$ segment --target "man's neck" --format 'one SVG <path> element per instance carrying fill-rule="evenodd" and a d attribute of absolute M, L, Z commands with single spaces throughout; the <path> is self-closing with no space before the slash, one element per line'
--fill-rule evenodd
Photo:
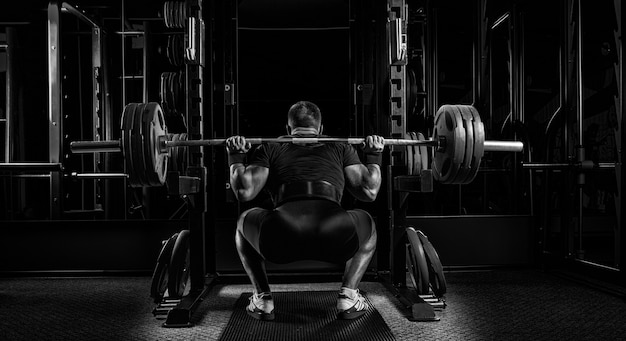
<path fill-rule="evenodd" d="M 293 128 L 291 132 L 291 135 L 318 135 L 318 129 L 311 127 L 295 127 L 297 128 Z"/>

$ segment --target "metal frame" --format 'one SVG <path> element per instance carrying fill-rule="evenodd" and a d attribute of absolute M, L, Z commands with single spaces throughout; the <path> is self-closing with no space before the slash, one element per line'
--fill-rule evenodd
<path fill-rule="evenodd" d="M 63 159 L 63 142 L 62 138 L 63 134 L 62 119 L 62 79 L 60 42 L 61 28 L 61 5 L 56 1 L 51 1 L 48 6 L 48 83 L 49 81 L 48 93 L 49 158 L 49 163 L 61 163 Z M 50 219 L 58 219 L 61 217 L 63 208 L 62 181 L 61 173 L 51 173 L 50 184 Z"/>
<path fill-rule="evenodd" d="M 626 264 L 626 253 L 622 248 L 626 247 L 626 233 L 624 233 L 623 221 L 626 210 L 626 200 L 622 200 L 626 189 L 626 167 L 623 166 L 624 162 L 624 152 L 626 149 L 626 133 L 624 127 L 624 121 L 626 105 L 626 100 L 624 92 L 626 88 L 626 69 L 623 64 L 625 52 L 622 40 L 623 28 L 622 2 L 619 0 L 614 0 L 614 6 L 616 10 L 616 16 L 617 28 L 614 33 L 618 60 L 615 68 L 618 91 L 618 97 L 615 98 L 615 102 L 618 125 L 616 134 L 618 147 L 621 152 L 618 155 L 618 166 L 615 170 L 618 193 L 616 200 L 617 228 L 615 238 L 616 242 L 615 249 L 616 266 L 622 270 L 622 283 L 626 285 L 626 271 L 623 271 Z"/>
<path fill-rule="evenodd" d="M 105 74 L 101 72 L 103 65 L 102 61 L 103 47 L 103 32 L 99 25 L 97 24 L 82 11 L 66 2 L 50 1 L 47 8 L 48 18 L 48 97 L 49 163 L 54 164 L 62 163 L 64 158 L 63 137 L 63 101 L 62 82 L 63 72 L 62 67 L 61 16 L 63 12 L 71 14 L 89 25 L 92 29 L 92 42 L 91 46 L 93 70 L 93 88 L 92 99 L 93 105 L 91 113 L 92 129 L 92 134 L 97 140 L 103 135 L 102 130 L 104 118 L 102 116 L 106 109 L 103 99 L 105 98 L 106 89 L 101 77 Z M 60 219 L 63 215 L 63 174 L 59 172 L 53 172 L 50 177 L 50 219 Z M 93 205 L 96 209 L 100 204 L 99 199 L 101 192 L 98 185 L 100 180 L 95 180 L 94 185 Z M 93 161 L 93 170 L 100 170 L 101 158 L 98 154 Z"/>
<path fill-rule="evenodd" d="M 399 157 L 405 158 L 406 148 L 401 151 L 390 150 L 390 163 L 387 168 L 387 189 L 389 193 L 387 206 L 390 222 L 389 248 L 390 252 L 389 265 L 389 274 L 380 273 L 384 286 L 410 310 L 409 319 L 413 321 L 437 321 L 435 306 L 442 307 L 441 302 L 430 303 L 417 293 L 416 288 L 407 287 L 407 276 L 406 272 L 407 262 L 406 254 L 407 242 L 407 212 L 409 192 L 420 192 L 423 187 L 422 178 L 417 176 L 411 176 L 415 181 L 409 182 L 416 188 L 406 188 L 407 181 L 402 181 L 405 170 L 402 162 L 396 163 Z M 407 125 L 407 81 L 406 77 L 407 49 L 407 24 L 408 7 L 405 0 L 388 0 L 389 24 L 387 28 L 389 38 L 386 44 L 390 50 L 389 55 L 389 76 L 390 98 L 389 103 L 390 133 L 392 138 L 405 138 Z M 425 107 L 426 115 L 432 115 L 433 105 L 431 99 L 437 96 L 435 75 L 432 69 L 436 61 L 436 48 L 435 44 L 436 30 L 434 16 L 427 3 L 426 14 L 426 23 L 424 29 L 426 36 L 424 68 L 430 72 L 425 73 L 427 98 Z M 404 48 L 404 53 L 397 52 Z M 394 174 L 397 170 L 400 175 Z"/>
<path fill-rule="evenodd" d="M 213 283 L 212 279 L 207 281 L 206 245 L 207 229 L 208 224 L 212 224 L 208 228 L 210 233 L 213 229 L 213 222 L 209 219 L 208 207 L 210 200 L 209 193 L 205 190 L 208 181 L 207 172 L 207 165 L 211 161 L 204 154 L 204 149 L 200 147 L 189 147 L 187 155 L 188 163 L 187 175 L 198 178 L 200 182 L 200 192 L 189 195 L 190 203 L 188 227 L 190 231 L 190 290 L 168 314 L 163 327 L 187 327 L 192 326 L 191 319 L 192 314 L 199 305 Z M 188 32 L 186 60 L 186 111 L 188 126 L 189 137 L 201 139 L 210 136 L 210 131 L 205 128 L 204 100 L 203 102 L 205 54 L 204 25 L 202 10 L 202 0 L 193 0 L 188 2 L 191 13 L 187 24 Z M 190 50 L 195 47 L 195 51 Z"/>
<path fill-rule="evenodd" d="M 1 46 L 4 50 L 6 54 L 6 93 L 5 114 L 5 118 L 1 120 L 5 125 L 4 158 L 3 162 L 10 163 L 12 159 L 12 125 L 14 86 L 15 88 L 13 70 L 14 59 L 15 31 L 13 27 L 8 27 L 5 29 L 6 39 L 6 43 Z"/>

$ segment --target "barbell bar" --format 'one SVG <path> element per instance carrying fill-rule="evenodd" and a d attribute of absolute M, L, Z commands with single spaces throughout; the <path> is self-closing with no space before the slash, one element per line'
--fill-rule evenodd
<path fill-rule="evenodd" d="M 310 138 L 287 137 L 281 138 L 253 138 L 246 138 L 246 141 L 253 145 L 269 143 L 284 143 L 305 144 L 328 143 L 344 143 L 358 145 L 363 144 L 366 139 L 357 137 L 351 138 L 332 137 Z M 71 152 L 75 154 L 81 154 L 107 152 L 122 152 L 122 145 L 120 140 L 105 140 L 101 141 L 71 141 L 70 146 Z M 168 148 L 183 147 L 212 146 L 216 146 L 225 145 L 226 138 L 220 138 L 196 140 L 185 140 L 173 141 L 167 140 L 167 136 L 162 136 L 159 145 L 160 151 L 165 152 Z M 502 141 L 486 140 L 484 143 L 484 150 L 494 152 L 519 152 L 523 150 L 523 143 L 519 141 Z M 394 139 L 384 138 L 384 145 L 401 146 L 413 146 L 418 145 L 437 147 L 444 142 L 440 141 L 430 140 Z"/>
<path fill-rule="evenodd" d="M 268 143 L 284 143 L 305 144 L 330 143 L 363 144 L 366 139 L 362 138 L 311 137 L 260 138 L 248 137 L 245 140 L 252 145 L 256 145 Z M 122 152 L 122 145 L 120 140 L 115 140 L 111 141 L 74 141 L 70 143 L 72 153 L 119 152 Z M 225 145 L 226 138 L 220 138 L 196 140 L 183 140 L 175 141 L 167 140 L 167 136 L 160 136 L 159 146 L 160 152 L 166 152 L 168 148 L 181 147 L 214 146 Z M 385 139 L 383 144 L 388 145 L 408 146 L 406 145 L 423 145 L 436 146 L 437 142 L 431 140 L 425 141 L 419 141 L 404 139 Z"/>
<path fill-rule="evenodd" d="M 225 138 L 194 140 L 172 138 L 177 134 L 168 134 L 162 110 L 158 103 L 130 103 L 124 109 L 121 120 L 121 140 L 101 141 L 74 141 L 70 143 L 70 150 L 75 153 L 123 152 L 130 185 L 134 187 L 162 186 L 165 182 L 170 152 L 180 147 L 217 146 L 225 144 Z M 414 146 L 423 148 L 406 148 L 416 153 L 428 146 L 433 150 L 432 157 L 433 174 L 438 181 L 447 184 L 462 184 L 471 182 L 477 173 L 484 152 L 519 152 L 523 150 L 523 143 L 518 141 L 488 141 L 484 139 L 484 128 L 477 111 L 472 106 L 456 105 L 444 105 L 438 110 L 435 120 L 434 135 L 432 139 L 417 138 L 417 134 L 408 134 L 412 139 L 384 139 L 384 144 L 394 146 Z M 335 137 L 302 137 L 256 138 L 245 138 L 250 144 L 279 143 L 311 144 L 320 143 L 334 143 L 363 144 L 366 138 L 352 137 L 347 138 Z M 425 159 L 420 154 L 412 160 Z M 426 168 L 431 164 L 419 166 Z"/>

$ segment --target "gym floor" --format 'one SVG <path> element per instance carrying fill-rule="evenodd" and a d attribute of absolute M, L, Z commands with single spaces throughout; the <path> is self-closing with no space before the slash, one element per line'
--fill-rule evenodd
<path fill-rule="evenodd" d="M 445 297 L 447 308 L 437 312 L 440 322 L 412 322 L 407 319 L 405 310 L 397 299 L 379 282 L 363 282 L 361 288 L 386 322 L 397 340 L 626 340 L 626 301 L 622 295 L 599 290 L 553 274 L 530 269 L 463 272 L 447 272 L 448 291 Z M 218 340 L 233 312 L 233 306 L 242 293 L 250 291 L 250 286 L 245 284 L 214 286 L 193 316 L 195 326 L 188 328 L 162 328 L 162 321 L 152 315 L 153 303 L 149 297 L 150 277 L 61 277 L 51 278 L 0 278 L 0 331 L 3 340 Z M 317 291 L 338 290 L 339 283 L 298 283 L 272 285 L 273 292 L 296 291 Z M 280 306 L 276 306 L 276 313 L 280 315 Z"/>

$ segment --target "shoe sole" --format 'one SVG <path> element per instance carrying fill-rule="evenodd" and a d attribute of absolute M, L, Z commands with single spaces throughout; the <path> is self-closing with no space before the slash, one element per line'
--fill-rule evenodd
<path fill-rule="evenodd" d="M 246 309 L 247 314 L 254 318 L 258 320 L 265 321 L 271 321 L 275 319 L 275 315 L 272 311 L 272 313 L 267 313 L 260 311 L 251 311 Z"/>
<path fill-rule="evenodd" d="M 363 311 L 356 311 L 352 312 L 344 311 L 337 314 L 337 318 L 341 320 L 351 320 L 356 319 L 362 316 L 366 313 L 366 310 L 361 310 Z"/>

